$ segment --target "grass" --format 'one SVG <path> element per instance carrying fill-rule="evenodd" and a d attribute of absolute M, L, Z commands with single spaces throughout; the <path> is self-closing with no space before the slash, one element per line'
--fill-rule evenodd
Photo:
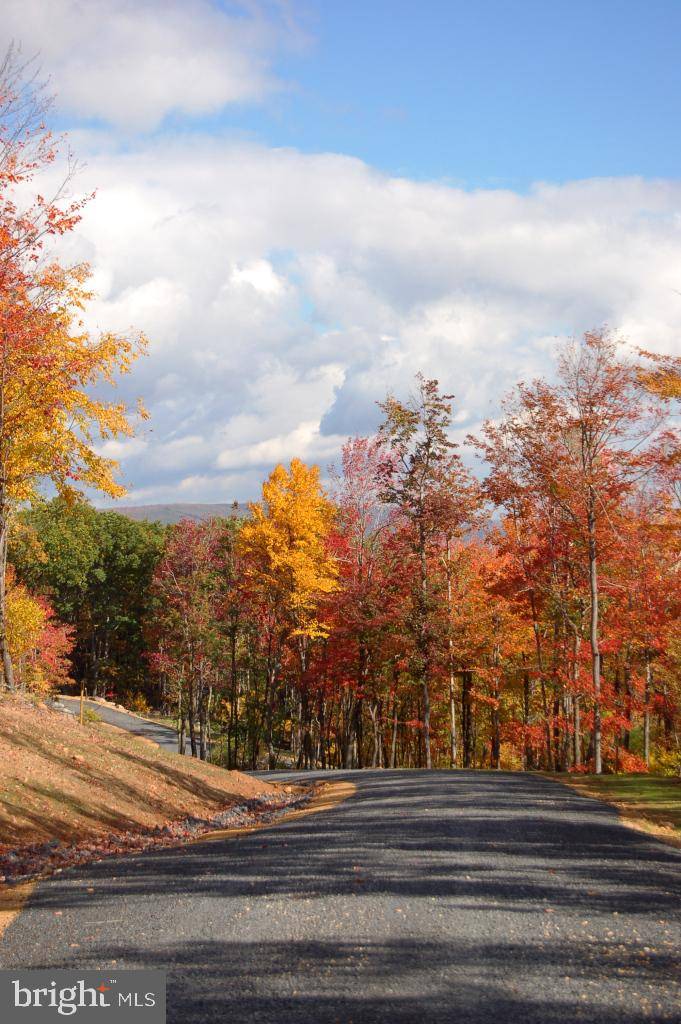
<path fill-rule="evenodd" d="M 144 714 L 144 717 L 149 720 L 177 731 L 178 725 L 178 721 L 176 716 L 163 715 L 153 711 L 149 711 Z"/>
<path fill-rule="evenodd" d="M 641 775 L 572 776 L 560 779 L 581 792 L 603 800 L 616 806 L 623 816 L 632 823 L 648 824 L 654 828 L 646 828 L 663 837 L 681 839 L 681 778 Z"/>

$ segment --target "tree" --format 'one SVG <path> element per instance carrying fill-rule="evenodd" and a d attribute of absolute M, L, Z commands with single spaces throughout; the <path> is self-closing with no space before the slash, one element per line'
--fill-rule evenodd
<path fill-rule="evenodd" d="M 43 599 L 34 597 L 21 583 L 16 582 L 11 569 L 8 574 L 7 603 L 7 636 L 13 662 L 17 667 L 16 684 L 21 690 L 41 693 L 70 681 L 69 672 L 69 656 L 72 646 L 71 631 L 56 619 L 50 605 Z"/>
<path fill-rule="evenodd" d="M 150 586 L 153 572 L 163 546 L 164 528 L 158 524 L 134 521 L 114 511 L 97 510 L 84 501 L 67 502 L 61 499 L 38 503 L 17 516 L 8 554 L 19 578 L 33 593 L 44 596 L 53 606 L 60 619 L 73 628 L 72 671 L 74 678 L 95 695 L 114 689 L 119 699 L 145 696 L 149 700 L 147 653 L 143 627 L 151 601 Z"/>
<path fill-rule="evenodd" d="M 148 624 L 154 648 L 152 662 L 156 669 L 170 678 L 178 701 L 180 752 L 184 752 L 185 727 L 187 723 L 192 756 L 208 759 L 210 751 L 210 713 L 214 685 L 217 677 L 219 637 L 217 611 L 220 602 L 223 523 L 217 518 L 202 523 L 184 519 L 168 530 L 162 556 L 155 568 L 152 587 L 155 601 Z"/>
<path fill-rule="evenodd" d="M 591 653 L 591 683 L 593 710 L 592 744 L 595 772 L 602 772 L 602 591 L 600 566 L 618 544 L 618 528 L 628 501 L 644 476 L 658 466 L 664 416 L 659 400 L 642 398 L 637 366 L 619 353 L 617 339 L 603 330 L 587 333 L 581 341 L 570 341 L 559 354 L 557 383 L 552 385 L 540 380 L 530 385 L 519 385 L 513 398 L 506 403 L 506 415 L 501 425 L 486 424 L 482 449 L 493 469 L 491 486 L 514 517 L 522 514 L 528 501 L 545 510 L 547 537 L 553 535 L 552 573 L 559 571 L 560 551 L 568 543 L 581 563 L 588 587 L 588 641 Z"/>
<path fill-rule="evenodd" d="M 5 572 L 10 524 L 20 504 L 35 497 L 42 481 L 50 481 L 57 492 L 69 499 L 86 487 L 117 497 L 125 492 L 116 479 L 116 463 L 99 453 L 96 442 L 133 433 L 133 425 L 124 403 L 111 403 L 94 396 L 92 388 L 102 383 L 112 385 L 119 374 L 128 372 L 134 359 L 145 349 L 143 336 L 128 338 L 109 333 L 95 339 L 83 326 L 81 315 L 90 295 L 86 289 L 88 270 L 84 265 L 68 267 L 46 259 L 43 248 L 45 238 L 71 231 L 78 220 L 78 208 L 47 201 L 35 194 L 32 203 L 19 199 L 32 188 L 35 175 L 54 159 L 55 150 L 42 119 L 45 112 L 31 81 L 22 80 L 22 70 L 11 52 L 0 70 L 0 649 L 5 687 L 14 688 L 12 662 L 6 634 L 5 607 Z"/>
<path fill-rule="evenodd" d="M 405 404 L 390 394 L 379 406 L 386 415 L 378 436 L 389 451 L 382 468 L 383 480 L 382 495 L 384 500 L 398 509 L 400 515 L 410 526 L 417 571 L 412 595 L 413 613 L 410 625 L 414 640 L 414 674 L 421 691 L 423 704 L 423 728 L 426 768 L 432 768 L 431 739 L 431 700 L 430 687 L 434 656 L 434 600 L 429 562 L 429 549 L 437 538 L 453 537 L 474 519 L 477 511 L 477 490 L 462 463 L 448 434 L 451 423 L 451 395 L 441 395 L 437 381 L 428 379 L 418 374 L 415 392 Z"/>
<path fill-rule="evenodd" d="M 335 517 L 335 509 L 320 486 L 318 466 L 307 467 L 301 460 L 293 459 L 288 471 L 281 465 L 277 466 L 263 485 L 261 502 L 250 506 L 251 518 L 244 523 L 240 537 L 240 546 L 244 557 L 246 584 L 260 611 L 267 654 L 266 728 L 270 765 L 274 768 L 273 725 L 273 709 L 284 644 L 293 644 L 298 662 L 298 690 L 300 699 L 298 749 L 300 766 L 311 767 L 311 707 L 307 676 L 311 643 L 328 635 L 328 626 L 318 617 L 322 599 L 337 588 L 337 564 L 329 550 L 328 541 Z"/>
<path fill-rule="evenodd" d="M 393 532 L 394 512 L 380 500 L 381 470 L 387 453 L 377 439 L 352 438 L 344 445 L 341 455 L 341 472 L 334 472 L 333 496 L 338 508 L 337 524 L 332 537 L 332 548 L 339 566 L 339 588 L 331 596 L 328 613 L 333 626 L 328 655 L 333 670 L 341 669 L 344 704 L 342 746 L 344 767 L 362 767 L 362 714 L 365 700 L 370 694 L 372 677 L 378 683 L 384 658 L 386 642 L 400 610 L 400 603 L 393 602 L 394 574 L 403 566 L 391 558 L 388 538 Z M 380 728 L 379 713 L 380 697 L 375 693 L 373 717 L 375 731 Z M 380 745 L 376 736 L 373 761 L 380 762 Z"/>

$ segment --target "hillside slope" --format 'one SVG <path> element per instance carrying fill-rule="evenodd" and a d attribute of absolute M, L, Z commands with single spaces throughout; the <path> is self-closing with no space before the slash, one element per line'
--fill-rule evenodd
<path fill-rule="evenodd" d="M 276 792 L 273 786 L 237 772 L 230 772 L 196 760 L 166 753 L 154 744 L 100 723 L 80 725 L 77 719 L 14 697 L 0 697 L 0 850 L 57 839 L 69 843 L 113 833 L 152 828 L 188 816 L 209 817 L 247 798 Z"/>
<path fill-rule="evenodd" d="M 113 506 L 112 510 L 131 519 L 138 521 L 160 522 L 165 525 L 176 523 L 183 519 L 189 519 L 200 522 L 215 518 L 240 518 L 249 515 L 248 505 L 242 504 L 220 503 L 171 503 L 169 504 L 155 504 L 135 506 Z"/>

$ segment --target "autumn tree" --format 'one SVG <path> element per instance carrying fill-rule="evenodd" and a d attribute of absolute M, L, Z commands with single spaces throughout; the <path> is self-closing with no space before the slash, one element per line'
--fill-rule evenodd
<path fill-rule="evenodd" d="M 387 638 L 400 612 L 400 602 L 394 602 L 394 577 L 403 565 L 395 556 L 396 548 L 389 541 L 394 535 L 394 509 L 381 501 L 382 469 L 386 456 L 385 448 L 377 439 L 351 438 L 342 448 L 340 469 L 333 472 L 333 497 L 339 509 L 332 542 L 339 569 L 339 586 L 329 602 L 333 628 L 329 651 L 332 668 L 337 670 L 342 664 L 343 704 L 342 760 L 345 767 L 362 767 L 362 717 L 366 698 L 373 697 L 372 717 L 375 733 L 380 726 L 381 698 L 370 684 L 380 676 Z M 378 737 L 374 745 L 374 761 L 381 762 Z M 393 692 L 393 717 L 395 713 L 395 696 Z"/>
<path fill-rule="evenodd" d="M 449 436 L 451 424 L 451 395 L 441 395 L 437 381 L 428 379 L 418 374 L 414 393 L 405 403 L 390 395 L 380 405 L 385 417 L 378 435 L 388 451 L 383 466 L 383 499 L 396 507 L 411 529 L 413 554 L 416 560 L 416 571 L 412 598 L 413 606 L 410 624 L 414 638 L 414 674 L 421 691 L 423 706 L 423 727 L 426 768 L 432 768 L 431 739 L 431 680 L 434 658 L 434 599 L 429 554 L 430 547 L 438 538 L 454 536 L 473 520 L 477 511 L 476 490 Z"/>
<path fill-rule="evenodd" d="M 224 525 L 219 518 L 201 522 L 184 519 L 167 531 L 163 553 L 155 568 L 152 583 L 154 602 L 147 625 L 153 650 L 152 665 L 169 678 L 179 711 L 179 750 L 184 754 L 185 736 L 188 735 L 192 756 L 207 759 L 210 752 L 210 714 L 215 685 L 220 677 L 221 658 L 219 652 L 220 638 L 217 611 L 221 599 L 223 534 Z"/>
<path fill-rule="evenodd" d="M 144 348 L 144 338 L 104 334 L 95 338 L 83 327 L 82 314 L 89 297 L 87 266 L 65 266 L 47 256 L 45 241 L 73 230 L 79 218 L 79 205 L 60 202 L 60 197 L 48 202 L 37 191 L 40 173 L 55 159 L 56 148 L 44 124 L 46 110 L 39 91 L 11 50 L 0 70 L 0 653 L 5 687 L 15 687 L 5 619 L 5 571 L 10 524 L 19 505 L 35 497 L 42 482 L 49 481 L 58 493 L 68 498 L 87 487 L 115 497 L 125 492 L 116 479 L 116 464 L 97 449 L 100 441 L 132 434 L 132 420 L 124 404 L 97 398 L 93 389 L 102 383 L 112 385 Z"/>
<path fill-rule="evenodd" d="M 562 539 L 570 539 L 581 562 L 587 584 L 588 638 L 591 654 L 591 678 L 593 713 L 592 743 L 595 772 L 602 772 L 602 590 L 600 564 L 617 542 L 619 524 L 627 502 L 644 475 L 654 467 L 657 455 L 656 444 L 665 421 L 658 401 L 642 399 L 636 364 L 619 353 L 617 339 L 606 331 L 595 331 L 565 345 L 559 357 L 557 383 L 550 384 L 540 380 L 530 385 L 519 385 L 513 398 L 506 404 L 506 415 L 501 425 L 487 424 L 483 449 L 492 467 L 492 483 L 502 502 L 516 515 L 519 501 L 538 501 Z"/>
<path fill-rule="evenodd" d="M 246 582 L 262 619 L 262 636 L 267 648 L 266 731 L 270 765 L 274 767 L 273 717 L 276 688 L 281 669 L 284 644 L 294 645 L 298 663 L 298 692 L 300 697 L 298 752 L 301 766 L 311 767 L 311 724 L 312 712 L 307 676 L 311 643 L 328 635 L 328 626 L 320 617 L 320 606 L 323 598 L 337 589 L 337 565 L 329 550 L 328 540 L 336 511 L 320 485 L 318 468 L 293 458 L 288 471 L 283 465 L 277 466 L 263 485 L 261 502 L 250 505 L 251 518 L 244 523 L 239 541 L 244 558 Z"/>
<path fill-rule="evenodd" d="M 57 619 L 52 608 L 45 599 L 31 594 L 28 589 L 16 580 L 10 567 L 7 578 L 7 638 L 13 663 L 16 667 L 15 678 L 16 687 L 22 691 L 44 694 L 56 687 L 70 683 L 70 656 L 72 648 L 72 631 Z"/>

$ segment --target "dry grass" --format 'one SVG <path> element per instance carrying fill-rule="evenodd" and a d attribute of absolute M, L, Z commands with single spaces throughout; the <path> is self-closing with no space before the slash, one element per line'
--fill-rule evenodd
<path fill-rule="evenodd" d="M 141 740 L 101 723 L 86 724 L 81 727 L 77 719 L 15 697 L 3 696 L 0 700 L 0 850 L 55 839 L 71 843 L 105 834 L 152 827 L 192 815 L 208 817 L 245 798 L 275 790 L 273 786 L 237 772 L 230 772 L 193 759 L 164 752 L 154 744 Z"/>

